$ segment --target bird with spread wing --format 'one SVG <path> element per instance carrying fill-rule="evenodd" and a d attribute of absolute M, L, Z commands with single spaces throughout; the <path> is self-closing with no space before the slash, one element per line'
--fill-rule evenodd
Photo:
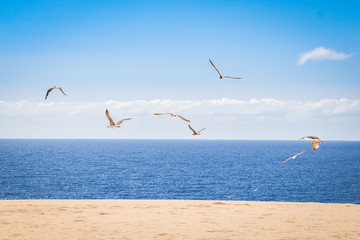
<path fill-rule="evenodd" d="M 200 132 L 206 129 L 207 128 L 200 129 L 199 131 L 195 131 L 190 125 L 188 125 L 191 131 L 192 129 L 193 133 L 192 135 L 200 135 Z"/>
<path fill-rule="evenodd" d="M 221 79 L 225 78 L 236 79 L 242 79 L 239 77 L 235 77 L 225 76 L 221 75 L 221 74 L 217 68 L 215 66 L 211 60 L 209 58 L 209 60 L 211 64 L 215 69 L 219 75 L 220 80 Z"/>
<path fill-rule="evenodd" d="M 125 122 L 123 121 L 134 119 L 132 118 L 128 118 L 122 119 L 117 122 L 116 121 L 116 125 L 113 120 L 110 116 L 109 111 L 108 113 L 108 109 L 106 109 L 105 113 L 107 118 L 108 118 L 110 125 L 106 127 L 111 128 L 119 128 L 121 123 Z"/>
<path fill-rule="evenodd" d="M 280 164 L 282 164 L 286 162 L 291 159 L 294 159 L 298 156 L 306 152 L 307 151 L 303 151 L 287 159 Z"/>
<path fill-rule="evenodd" d="M 185 121 L 189 122 L 191 121 L 185 118 L 180 115 L 172 113 L 154 113 L 154 115 L 167 115 L 168 114 L 172 117 L 178 117 Z"/>
<path fill-rule="evenodd" d="M 61 87 L 55 86 L 47 90 L 46 97 L 45 95 L 45 100 L 46 100 L 50 92 L 54 89 L 59 89 L 66 97 L 66 95 L 62 89 Z"/>
<path fill-rule="evenodd" d="M 302 140 L 311 140 L 312 142 L 312 150 L 315 151 L 319 148 L 319 143 L 324 143 L 324 141 L 323 141 L 317 137 L 315 136 L 305 136 L 299 139 Z"/>

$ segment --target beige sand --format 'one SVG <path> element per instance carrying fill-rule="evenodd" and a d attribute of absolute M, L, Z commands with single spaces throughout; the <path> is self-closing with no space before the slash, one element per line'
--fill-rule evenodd
<path fill-rule="evenodd" d="M 169 200 L 0 200 L 0 239 L 284 239 L 360 239 L 360 205 L 341 204 L 297 203 L 265 202 Z"/>

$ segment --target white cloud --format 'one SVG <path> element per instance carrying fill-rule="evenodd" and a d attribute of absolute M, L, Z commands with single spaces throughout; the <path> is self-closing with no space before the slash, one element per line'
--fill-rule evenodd
<path fill-rule="evenodd" d="M 157 117 L 152 114 L 158 112 L 176 112 L 190 119 L 194 128 L 207 127 L 207 133 L 199 137 L 206 139 L 296 139 L 304 135 L 317 135 L 325 138 L 340 139 L 353 139 L 358 140 L 359 132 L 358 124 L 360 117 L 360 99 L 324 99 L 317 101 L 303 101 L 268 99 L 255 99 L 243 100 L 222 98 L 220 99 L 198 100 L 176 100 L 164 99 L 125 101 L 112 100 L 101 102 L 64 102 L 0 101 L 0 138 L 98 138 L 125 139 L 130 138 L 141 139 L 145 138 L 156 139 L 167 139 L 172 138 L 187 139 L 193 137 L 185 122 L 165 117 Z M 127 117 L 133 117 L 135 121 L 128 121 L 120 131 L 109 131 L 106 127 L 108 122 L 105 116 L 105 108 L 109 108 L 110 114 L 116 120 Z"/>
<path fill-rule="evenodd" d="M 0 117 L 12 117 L 17 116 L 22 117 L 54 115 L 67 115 L 71 117 L 75 115 L 84 116 L 96 116 L 103 113 L 107 107 L 110 113 L 123 116 L 146 115 L 151 115 L 156 112 L 175 112 L 194 116 L 207 117 L 211 116 L 242 117 L 270 117 L 274 116 L 289 117 L 306 117 L 325 116 L 360 115 L 360 99 L 325 99 L 318 101 L 302 101 L 267 99 L 235 100 L 237 99 L 220 98 L 222 99 L 204 100 L 179 100 L 159 99 L 149 100 L 119 101 L 111 100 L 104 102 L 46 102 L 16 101 L 12 102 L 0 101 Z"/>
<path fill-rule="evenodd" d="M 317 102 L 312 102 L 304 103 L 301 107 L 301 111 L 305 114 L 315 116 L 332 116 L 349 115 L 360 114 L 360 103 L 359 99 L 355 100 L 351 100 L 343 98 L 341 99 L 324 99 Z"/>
<path fill-rule="evenodd" d="M 302 65 L 309 60 L 327 60 L 325 59 L 332 60 L 343 60 L 348 58 L 352 56 L 352 54 L 339 53 L 334 50 L 335 49 L 330 49 L 322 47 L 318 47 L 311 51 L 305 53 L 300 56 L 298 63 L 298 65 Z"/>

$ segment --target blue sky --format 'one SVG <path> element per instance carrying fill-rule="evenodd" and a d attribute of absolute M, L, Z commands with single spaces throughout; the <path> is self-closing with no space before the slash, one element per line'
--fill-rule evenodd
<path fill-rule="evenodd" d="M 209 127 L 200 137 L 214 139 L 296 139 L 304 135 L 312 135 L 332 139 L 360 139 L 360 78 L 359 56 L 360 50 L 360 3 L 356 1 L 60 1 L 6 1 L 0 0 L 0 137 L 67 138 L 190 138 L 187 126 L 173 119 L 153 118 L 149 106 L 160 111 L 178 111 L 182 114 L 187 114 L 195 128 Z M 130 115 L 138 120 L 116 130 L 102 129 L 108 124 L 103 112 L 106 108 L 120 118 Z M 224 75 L 242 76 L 243 80 L 220 80 L 207 59 L 211 58 Z M 44 96 L 47 89 L 55 85 L 62 86 L 67 96 L 62 96 L 54 91 L 45 103 Z M 322 48 L 329 53 L 318 59 L 314 56 L 315 49 Z M 307 53 L 310 59 L 299 66 L 300 56 Z M 77 113 L 68 109 L 88 109 Z M 125 110 L 124 103 L 134 108 Z M 206 112 L 197 107 L 201 105 Z M 73 123 L 87 122 L 77 125 Z"/>

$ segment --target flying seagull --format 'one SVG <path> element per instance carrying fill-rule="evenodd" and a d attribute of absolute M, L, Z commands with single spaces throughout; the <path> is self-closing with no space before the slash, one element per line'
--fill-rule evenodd
<path fill-rule="evenodd" d="M 164 115 L 168 114 L 172 117 L 178 117 L 185 121 L 189 122 L 191 121 L 185 118 L 180 115 L 172 113 L 154 113 L 154 115 Z"/>
<path fill-rule="evenodd" d="M 211 60 L 209 58 L 209 60 L 211 64 L 215 69 L 218 73 L 219 74 L 219 78 L 221 79 L 225 78 L 238 79 L 242 79 L 239 77 L 235 77 L 225 76 L 221 75 L 219 71 L 215 66 Z"/>
<path fill-rule="evenodd" d="M 295 159 L 297 156 L 302 154 L 306 152 L 307 151 L 303 151 L 287 159 L 280 164 L 282 164 L 286 162 L 291 159 Z"/>
<path fill-rule="evenodd" d="M 305 136 L 299 139 L 301 140 L 305 139 L 306 140 L 311 140 L 312 142 L 312 147 L 313 151 L 316 151 L 319 147 L 319 143 L 324 143 L 324 141 L 323 141 L 317 137 L 315 136 Z"/>
<path fill-rule="evenodd" d="M 115 124 L 113 120 L 110 116 L 107 108 L 105 112 L 107 118 L 109 119 L 110 125 L 106 127 L 111 128 L 119 128 L 121 123 L 122 123 L 127 120 L 131 120 L 133 118 L 128 118 L 119 120 L 116 124 Z"/>
<path fill-rule="evenodd" d="M 63 88 L 55 86 L 47 90 L 46 97 L 45 95 L 45 100 L 46 100 L 50 92 L 54 89 L 59 89 L 66 97 L 66 95 L 62 89 Z"/>
<path fill-rule="evenodd" d="M 200 135 L 200 132 L 206 129 L 207 128 L 204 128 L 196 132 L 190 125 L 188 125 L 189 127 L 193 132 L 192 136 L 193 135 Z"/>

